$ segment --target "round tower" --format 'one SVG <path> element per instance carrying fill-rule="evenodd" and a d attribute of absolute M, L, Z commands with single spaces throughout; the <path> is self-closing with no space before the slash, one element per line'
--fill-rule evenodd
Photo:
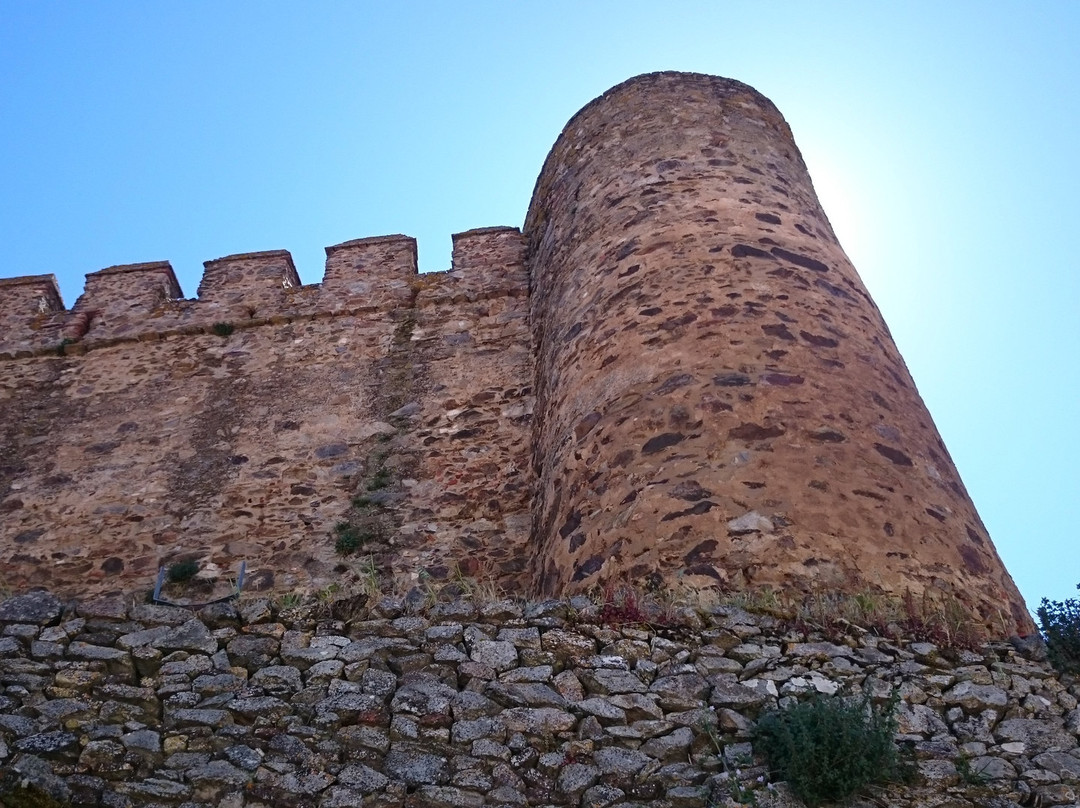
<path fill-rule="evenodd" d="M 1002 564 L 881 316 L 831 229 L 787 123 L 770 100 L 738 81 L 696 74 L 662 73 L 632 78 L 587 105 L 568 123 L 545 162 L 525 221 L 537 357 L 535 567 L 544 592 L 579 591 L 607 581 L 681 582 L 735 589 L 769 585 L 790 592 L 870 590 L 954 598 L 993 632 L 1032 630 L 1022 598 Z"/>

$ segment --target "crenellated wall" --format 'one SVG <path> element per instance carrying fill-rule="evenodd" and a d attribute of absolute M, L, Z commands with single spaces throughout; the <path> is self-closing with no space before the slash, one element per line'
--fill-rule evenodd
<path fill-rule="evenodd" d="M 159 565 L 189 557 L 198 559 L 208 577 L 233 574 L 241 560 L 248 563 L 249 586 L 320 586 L 348 580 L 355 563 L 335 552 L 335 526 L 344 521 L 378 529 L 362 547 L 389 573 L 449 575 L 456 565 L 509 578 L 522 572 L 528 527 L 529 430 L 532 369 L 521 234 L 513 228 L 490 228 L 456 235 L 451 271 L 417 275 L 415 240 L 401 235 L 358 240 L 328 248 L 324 283 L 302 286 L 287 251 L 252 253 L 208 261 L 197 300 L 182 300 L 167 262 L 112 268 L 88 275 L 86 291 L 70 311 L 62 310 L 52 276 L 7 280 L 1 288 L 0 403 L 4 411 L 0 495 L 0 562 L 9 587 L 47 582 L 65 591 L 98 592 L 150 586 Z M 232 334 L 215 334 L 215 323 L 232 325 Z"/>
<path fill-rule="evenodd" d="M 252 587 L 326 586 L 364 575 L 361 563 L 398 578 L 476 576 L 514 591 L 582 591 L 622 579 L 728 590 L 769 586 L 792 592 L 859 590 L 953 599 L 994 634 L 1028 633 L 1034 626 L 970 499 L 880 314 L 829 226 L 786 121 L 768 99 L 737 81 L 693 74 L 663 73 L 633 78 L 586 106 L 568 123 L 541 171 L 523 230 L 490 227 L 455 235 L 451 271 L 419 275 L 414 240 L 398 234 L 329 246 L 322 284 L 301 284 L 288 251 L 249 253 L 208 261 L 196 299 L 184 299 L 168 262 L 112 267 L 88 275 L 85 293 L 65 311 L 51 275 L 0 280 L 0 572 L 11 587 L 45 584 L 61 591 L 104 592 L 148 586 L 159 565 L 190 557 L 219 582 L 246 560 Z"/>
<path fill-rule="evenodd" d="M 509 283 L 504 271 L 508 264 L 521 262 L 520 234 L 513 228 L 486 228 L 455 235 L 452 271 L 418 277 L 415 239 L 400 235 L 357 239 L 326 248 L 327 258 L 323 283 L 302 285 L 289 252 L 278 250 L 232 255 L 206 262 L 196 299 L 184 299 L 169 262 L 154 262 L 110 267 L 87 275 L 85 290 L 70 310 L 65 310 L 52 274 L 0 279 L 0 358 L 11 359 L 56 351 L 64 340 L 78 345 L 65 345 L 65 351 L 76 353 L 121 341 L 161 339 L 176 333 L 210 332 L 214 324 L 227 322 L 238 328 L 310 318 L 378 312 L 412 306 L 419 290 L 437 284 L 435 278 L 444 278 L 452 285 L 460 285 L 466 267 L 469 272 L 468 285 L 474 294 L 505 294 Z"/>

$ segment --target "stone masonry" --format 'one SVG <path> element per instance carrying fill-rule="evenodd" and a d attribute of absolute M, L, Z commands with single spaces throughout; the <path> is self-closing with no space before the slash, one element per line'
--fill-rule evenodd
<path fill-rule="evenodd" d="M 0 603 L 0 805 L 11 808 L 156 807 L 468 808 L 526 806 L 593 808 L 738 808 L 798 808 L 802 806 L 756 754 L 751 737 L 760 715 L 824 693 L 866 694 L 877 704 L 898 697 L 896 741 L 915 769 L 912 783 L 878 788 L 856 805 L 904 808 L 958 808 L 1075 805 L 1080 791 L 1080 685 L 1003 642 L 960 652 L 913 640 L 890 640 L 851 628 L 840 636 L 790 630 L 775 619 L 730 606 L 674 613 L 663 625 L 606 623 L 590 601 L 451 601 L 415 608 L 393 596 L 345 603 L 345 609 L 285 610 L 257 597 L 192 611 L 104 597 L 70 604 L 40 590 Z"/>
<path fill-rule="evenodd" d="M 414 241 L 403 236 L 362 239 L 328 248 L 323 283 L 302 286 L 287 251 L 252 253 L 208 261 L 197 299 L 184 299 L 167 262 L 115 267 L 88 275 L 85 293 L 66 311 L 51 275 L 0 279 L 0 572 L 10 587 L 43 584 L 67 593 L 108 593 L 148 587 L 159 566 L 194 558 L 204 579 L 222 579 L 247 560 L 251 587 L 318 587 L 358 575 L 356 558 L 401 581 L 469 574 L 517 591 L 568 594 L 616 580 L 732 590 L 768 586 L 792 592 L 865 589 L 952 598 L 994 634 L 1031 632 L 1031 623 L 881 317 L 831 230 L 785 120 L 767 99 L 738 81 L 691 74 L 661 73 L 633 78 L 586 106 L 566 125 L 540 175 L 523 229 L 491 228 L 456 235 L 452 270 L 418 276 Z"/>

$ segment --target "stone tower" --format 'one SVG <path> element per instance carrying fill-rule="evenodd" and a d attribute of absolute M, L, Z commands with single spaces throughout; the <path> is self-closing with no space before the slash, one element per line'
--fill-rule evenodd
<path fill-rule="evenodd" d="M 697 74 L 661 73 L 632 78 L 587 105 L 565 127 L 539 175 L 525 224 L 536 357 L 534 566 L 542 591 L 580 590 L 606 580 L 659 578 L 737 588 L 770 585 L 796 591 L 877 588 L 896 594 L 948 593 L 989 625 L 1027 631 L 1031 625 L 1016 587 L 1002 564 L 880 314 L 832 231 L 787 123 L 769 100 L 740 82 Z"/>

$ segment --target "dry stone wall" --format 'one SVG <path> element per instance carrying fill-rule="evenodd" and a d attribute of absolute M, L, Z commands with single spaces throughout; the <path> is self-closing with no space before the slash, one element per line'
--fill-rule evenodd
<path fill-rule="evenodd" d="M 398 579 L 478 577 L 510 591 L 577 593 L 627 579 L 657 587 L 780 588 L 787 593 L 860 589 L 954 602 L 996 636 L 1034 629 L 874 303 L 835 238 L 787 125 L 770 101 L 735 80 L 664 72 L 632 79 L 582 109 L 558 139 L 539 177 L 523 230 L 493 227 L 457 235 L 451 271 L 418 276 L 414 241 L 401 235 L 361 239 L 329 247 L 323 283 L 302 285 L 287 251 L 240 254 L 208 262 L 196 299 L 186 301 L 167 262 L 114 267 L 88 275 L 85 293 L 66 311 L 51 275 L 0 280 L 0 570 L 8 586 L 47 585 L 67 593 L 92 594 L 146 589 L 159 566 L 194 558 L 209 595 L 246 561 L 249 588 L 319 588 L 362 578 L 361 564 Z"/>
<path fill-rule="evenodd" d="M 757 718 L 766 711 L 843 688 L 881 702 L 899 694 L 897 744 L 909 751 L 919 774 L 914 783 L 876 790 L 864 806 L 998 806 L 1075 804 L 1080 786 L 1080 688 L 1005 642 L 959 653 L 920 642 L 891 642 L 857 630 L 831 638 L 785 628 L 775 620 L 730 606 L 672 612 L 666 625 L 604 624 L 590 601 L 451 601 L 418 606 L 393 597 L 345 600 L 316 612 L 282 609 L 259 597 L 193 611 L 107 597 L 69 604 L 42 590 L 0 602 L 0 806 L 267 806 L 477 808 L 484 806 L 581 806 L 585 808 L 683 808 L 745 804 L 751 795 L 762 808 L 801 805 L 756 756 L 750 738 Z"/>

